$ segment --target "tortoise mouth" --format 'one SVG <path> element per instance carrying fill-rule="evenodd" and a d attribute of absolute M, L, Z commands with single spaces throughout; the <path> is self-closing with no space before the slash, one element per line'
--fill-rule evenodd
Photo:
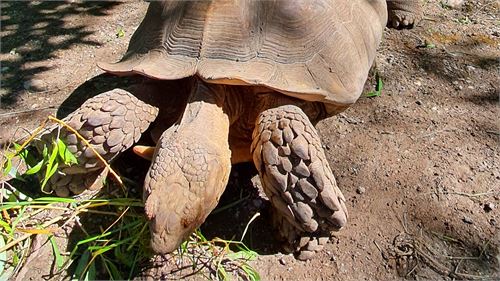
<path fill-rule="evenodd" d="M 170 253 L 177 249 L 184 240 L 194 231 L 195 227 L 192 225 L 187 225 L 183 224 L 183 219 L 171 212 L 169 213 L 158 214 L 153 218 L 151 220 L 149 225 L 151 234 L 150 243 L 152 249 L 155 253 L 162 254 Z"/>
<path fill-rule="evenodd" d="M 196 220 L 191 220 L 190 224 L 186 224 L 186 220 L 190 218 L 193 213 L 191 208 L 186 208 L 187 202 L 187 198 L 178 198 L 174 195 L 176 190 L 183 190 L 183 186 L 176 183 L 170 185 L 163 182 L 147 179 L 148 185 L 153 191 L 145 199 L 145 210 L 146 216 L 149 221 L 150 236 L 150 244 L 152 249 L 155 253 L 162 254 L 169 253 L 177 249 L 184 239 L 190 235 L 198 225 Z M 169 190 L 164 187 L 169 185 Z"/>
<path fill-rule="evenodd" d="M 158 254 L 165 254 L 170 253 L 176 250 L 184 240 L 184 237 L 180 236 L 166 234 L 166 230 L 159 233 L 151 231 L 150 245 L 153 251 Z"/>

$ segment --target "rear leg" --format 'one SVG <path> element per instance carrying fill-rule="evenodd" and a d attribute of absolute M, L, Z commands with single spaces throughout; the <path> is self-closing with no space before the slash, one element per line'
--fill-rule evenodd
<path fill-rule="evenodd" d="M 394 28 L 413 28 L 421 19 L 423 15 L 422 6 L 419 0 L 387 0 L 388 14 L 388 25 Z"/>
<path fill-rule="evenodd" d="M 319 136 L 308 118 L 300 108 L 290 105 L 286 105 L 266 110 L 259 115 L 254 132 L 252 147 L 253 159 L 260 176 L 264 189 L 274 208 L 273 219 L 274 226 L 278 228 L 280 237 L 285 243 L 285 249 L 296 253 L 298 258 L 304 260 L 309 259 L 317 252 L 321 250 L 330 237 L 330 231 L 340 229 L 345 225 L 347 218 L 347 212 L 343 195 L 338 188 L 325 156 Z"/>
<path fill-rule="evenodd" d="M 91 144 L 95 151 L 99 153 L 106 161 L 110 161 L 120 153 L 129 148 L 135 143 L 154 120 L 158 114 L 158 109 L 140 100 L 125 90 L 115 89 L 96 96 L 88 100 L 78 109 L 62 120 L 74 129 Z M 93 151 L 78 139 L 77 135 L 63 128 L 59 132 L 57 128 L 54 128 L 47 133 L 42 135 L 41 139 L 45 142 L 51 142 L 59 133 L 59 138 L 64 141 L 68 148 L 77 158 L 78 164 L 72 166 L 62 165 L 46 186 L 46 191 L 53 191 L 59 196 L 68 196 L 72 194 L 78 194 L 88 189 L 98 189 L 103 185 L 101 180 L 106 174 L 105 165 L 100 161 Z"/>

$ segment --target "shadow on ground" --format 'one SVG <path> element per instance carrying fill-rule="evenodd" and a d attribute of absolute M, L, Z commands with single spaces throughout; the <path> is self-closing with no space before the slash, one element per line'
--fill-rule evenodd
<path fill-rule="evenodd" d="M 4 93 L 1 98 L 0 103 L 2 107 L 11 106 L 16 103 L 18 95 L 23 87 L 23 81 L 29 81 L 36 75 L 51 69 L 45 64 L 55 57 L 56 50 L 67 49 L 75 45 L 88 45 L 99 46 L 99 43 L 89 39 L 91 32 L 87 31 L 85 25 L 74 25 L 67 23 L 68 18 L 75 15 L 82 16 L 86 15 L 99 16 L 106 16 L 109 10 L 121 3 L 113 1 L 81 1 L 69 3 L 62 1 L 1 1 L 1 19 L 2 39 L 2 46 L 0 53 L 9 58 L 2 61 L 2 89 Z"/>

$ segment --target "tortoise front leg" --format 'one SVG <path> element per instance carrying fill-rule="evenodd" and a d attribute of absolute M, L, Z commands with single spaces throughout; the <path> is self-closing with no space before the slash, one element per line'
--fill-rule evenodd
<path fill-rule="evenodd" d="M 296 253 L 298 258 L 302 260 L 310 259 L 317 251 L 321 250 L 330 236 L 330 231 L 340 229 L 346 224 L 347 214 L 344 197 L 338 188 L 325 156 L 319 136 L 308 118 L 300 108 L 292 105 L 286 105 L 263 111 L 259 116 L 254 130 L 252 147 L 253 159 L 260 176 L 264 190 L 274 207 L 273 220 L 274 225 L 279 229 L 279 234 L 286 244 L 286 249 Z"/>
<path fill-rule="evenodd" d="M 422 5 L 419 0 L 387 0 L 388 16 L 388 25 L 394 28 L 411 28 L 415 26 L 421 19 L 423 15 L 422 9 Z"/>
<path fill-rule="evenodd" d="M 125 90 L 115 89 L 96 96 L 88 100 L 78 109 L 62 120 L 74 129 L 79 132 L 105 160 L 110 161 L 118 154 L 132 146 L 158 115 L 158 109 L 140 100 Z M 65 197 L 71 194 L 78 194 L 89 188 L 100 188 L 103 182 L 98 180 L 107 174 L 102 174 L 104 165 L 97 157 L 92 149 L 86 146 L 74 133 L 62 128 L 59 134 L 60 139 L 64 141 L 70 151 L 75 154 L 79 164 L 68 166 L 62 165 L 48 183 L 48 190 L 53 191 L 59 196 Z M 42 141 L 49 143 L 58 136 L 58 128 L 53 128 L 41 136 Z"/>
<path fill-rule="evenodd" d="M 216 206 L 221 195 L 227 185 L 231 165 L 230 160 L 231 154 L 228 141 L 229 127 L 229 119 L 222 107 L 225 97 L 225 93 L 221 87 L 214 85 L 207 85 L 200 81 L 195 81 L 184 114 L 179 122 L 161 135 L 152 160 L 152 164 L 146 177 L 144 188 L 144 196 L 146 217 L 150 220 L 151 240 L 151 246 L 155 252 L 163 254 L 174 250 L 197 228 L 201 225 L 209 214 Z"/>

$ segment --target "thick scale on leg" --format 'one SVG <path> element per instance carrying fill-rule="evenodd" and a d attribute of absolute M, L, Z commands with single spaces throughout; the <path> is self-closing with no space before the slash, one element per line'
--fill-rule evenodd
<path fill-rule="evenodd" d="M 167 253 L 174 250 L 197 228 L 202 224 L 210 213 L 216 206 L 229 178 L 230 164 L 230 153 L 227 143 L 225 155 L 215 154 L 213 152 L 221 149 L 205 144 L 210 142 L 201 136 L 192 139 L 176 138 L 179 132 L 182 136 L 187 132 L 183 131 L 174 133 L 167 131 L 163 134 L 152 162 L 153 162 L 145 181 L 144 199 L 146 216 L 150 220 L 151 240 L 151 246 L 156 253 Z"/>
<path fill-rule="evenodd" d="M 88 100 L 78 109 L 62 120 L 70 126 L 79 132 L 105 160 L 110 161 L 121 152 L 129 148 L 138 141 L 141 135 L 155 119 L 158 113 L 158 109 L 141 101 L 126 91 L 119 88 L 96 96 Z M 60 196 L 67 196 L 71 194 L 78 194 L 89 188 L 97 188 L 95 180 L 101 173 L 104 165 L 95 154 L 93 150 L 86 146 L 74 133 L 62 128 L 59 133 L 59 137 L 65 142 L 68 148 L 77 158 L 78 164 L 72 166 L 60 165 L 59 172 L 52 177 L 48 187 Z M 44 142 L 49 143 L 56 138 L 58 131 L 56 127 L 41 137 Z M 80 182 L 79 186 L 76 182 Z"/>
<path fill-rule="evenodd" d="M 151 240 L 151 246 L 156 253 L 166 253 L 175 250 L 195 229 L 201 225 L 216 205 L 227 183 L 231 166 L 231 153 L 228 140 L 229 128 L 229 119 L 227 115 L 222 109 L 225 94 L 223 86 L 213 85 L 206 85 L 202 82 L 196 80 L 185 112 L 178 124 L 170 128 L 162 134 L 153 157 L 152 164 L 146 178 L 144 186 L 144 196 L 146 217 L 150 220 Z"/>
<path fill-rule="evenodd" d="M 306 232 L 299 232 L 293 223 L 292 225 L 285 216 L 278 212 L 272 214 L 272 224 L 279 232 L 279 236 L 284 242 L 284 250 L 291 253 L 295 253 L 298 260 L 307 260 L 312 258 L 317 252 L 321 251 L 329 240 L 330 236 L 329 231 L 317 231 L 313 234 Z"/>
<path fill-rule="evenodd" d="M 411 28 L 417 24 L 421 20 L 423 16 L 422 5 L 420 0 L 387 0 L 388 16 L 388 25 L 394 28 Z"/>
<path fill-rule="evenodd" d="M 56 194 L 61 197 L 67 197 L 71 195 L 71 193 L 75 194 L 79 194 L 86 190 L 99 190 L 102 186 L 105 179 L 108 173 L 108 169 L 102 169 L 104 170 L 91 171 L 87 173 L 79 174 L 70 174 L 53 176 L 50 180 L 49 185 Z"/>
<path fill-rule="evenodd" d="M 335 180 L 325 156 L 318 134 L 306 115 L 298 107 L 289 105 L 266 110 L 259 115 L 253 135 L 253 142 L 251 148 L 255 165 L 259 172 L 265 192 L 276 210 L 274 221 L 280 230 L 280 234 L 295 252 L 310 251 L 318 251 L 327 239 L 331 230 L 338 230 L 345 225 L 347 218 L 347 212 L 343 195 L 337 186 Z M 306 253 L 298 256 L 305 258 L 312 256 Z"/>

